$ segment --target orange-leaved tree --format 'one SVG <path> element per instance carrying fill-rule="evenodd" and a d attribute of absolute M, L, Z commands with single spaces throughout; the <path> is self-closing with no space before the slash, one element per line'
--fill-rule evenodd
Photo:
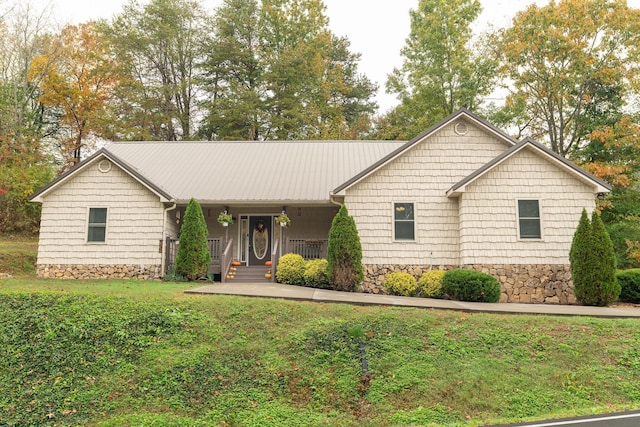
<path fill-rule="evenodd" d="M 33 59 L 29 72 L 29 77 L 33 83 L 38 85 L 40 90 L 39 102 L 46 108 L 50 108 L 60 118 L 61 132 L 58 136 L 58 148 L 65 162 L 63 169 L 70 167 L 80 161 L 82 148 L 86 146 L 86 138 L 93 136 L 102 136 L 109 128 L 104 119 L 109 105 L 110 96 L 119 80 L 117 66 L 107 44 L 103 42 L 92 21 L 77 26 L 71 25 L 67 26 L 57 35 L 51 38 L 45 53 Z"/>

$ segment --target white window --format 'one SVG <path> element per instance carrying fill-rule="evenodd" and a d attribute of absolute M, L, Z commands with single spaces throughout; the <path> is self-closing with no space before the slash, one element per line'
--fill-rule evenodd
<path fill-rule="evenodd" d="M 87 239 L 88 242 L 106 242 L 107 209 L 108 208 L 89 208 L 88 230 Z"/>
<path fill-rule="evenodd" d="M 414 204 L 405 202 L 401 203 L 397 202 L 393 204 L 394 226 L 394 240 L 399 241 L 415 241 L 415 229 L 414 208 Z"/>
<path fill-rule="evenodd" d="M 519 237 L 522 239 L 541 239 L 541 227 L 539 203 L 539 200 L 518 200 Z"/>

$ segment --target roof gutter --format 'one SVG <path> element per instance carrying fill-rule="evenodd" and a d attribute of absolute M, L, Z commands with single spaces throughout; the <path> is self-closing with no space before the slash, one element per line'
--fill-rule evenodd
<path fill-rule="evenodd" d="M 340 195 L 333 193 L 335 192 L 330 192 L 329 199 L 331 203 L 336 205 L 341 206 L 344 204 L 344 195 Z"/>
<path fill-rule="evenodd" d="M 162 241 L 160 246 L 163 250 L 161 256 L 161 268 L 160 277 L 164 277 L 165 273 L 166 263 L 166 253 L 167 253 L 165 245 L 166 243 L 166 225 L 168 212 L 175 209 L 177 206 L 177 204 L 173 198 L 169 202 L 174 204 L 166 209 L 164 209 L 162 230 Z"/>

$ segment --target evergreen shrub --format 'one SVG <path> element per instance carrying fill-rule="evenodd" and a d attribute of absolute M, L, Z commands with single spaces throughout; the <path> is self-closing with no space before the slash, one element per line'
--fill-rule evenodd
<path fill-rule="evenodd" d="M 498 302 L 500 297 L 501 289 L 500 285 L 497 279 L 492 276 L 482 272 L 473 270 L 454 269 L 445 272 L 442 281 L 442 292 L 454 300 L 474 302 Z"/>
<path fill-rule="evenodd" d="M 329 280 L 333 289 L 343 291 L 355 291 L 358 285 L 363 281 L 364 277 L 362 262 L 362 248 L 355 222 L 349 214 L 345 205 L 343 204 L 333 220 L 329 235 L 327 260 Z"/>
<path fill-rule="evenodd" d="M 312 260 L 307 260 L 304 275 L 305 286 L 323 289 L 330 289 L 331 287 L 327 271 L 328 263 L 326 259 L 316 259 Z"/>
<path fill-rule="evenodd" d="M 629 270 L 624 270 L 616 272 L 616 277 L 621 288 L 621 291 L 619 297 L 619 301 L 638 304 L 640 301 L 640 269 L 631 269 Z"/>
<path fill-rule="evenodd" d="M 279 283 L 301 286 L 305 284 L 305 280 L 304 278 L 306 263 L 301 255 L 292 253 L 289 253 L 284 255 L 279 259 L 276 272 L 276 278 Z"/>
<path fill-rule="evenodd" d="M 417 294 L 418 287 L 416 279 L 411 274 L 404 272 L 392 272 L 385 277 L 384 284 L 388 294 L 404 296 L 413 296 Z"/>
<path fill-rule="evenodd" d="M 211 257 L 208 249 L 207 238 L 208 233 L 206 223 L 201 206 L 196 200 L 192 198 L 189 203 L 186 209 L 180 235 L 180 242 L 176 259 L 175 273 L 185 277 L 190 280 L 195 280 L 206 275 L 208 271 L 211 261 Z"/>
<path fill-rule="evenodd" d="M 590 222 L 585 208 L 583 209 L 580 220 L 573 239 L 569 256 L 576 299 L 583 305 L 600 306 L 605 306 L 617 299 L 620 293 L 620 286 L 615 277 L 616 265 L 616 258 L 612 242 L 598 213 L 594 211 Z"/>
<path fill-rule="evenodd" d="M 442 298 L 442 280 L 444 276 L 445 272 L 444 270 L 431 270 L 426 272 L 422 275 L 418 281 L 418 291 L 421 296 L 431 298 Z"/>

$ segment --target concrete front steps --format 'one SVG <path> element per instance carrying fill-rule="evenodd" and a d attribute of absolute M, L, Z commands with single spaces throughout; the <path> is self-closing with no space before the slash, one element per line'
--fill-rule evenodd
<path fill-rule="evenodd" d="M 264 266 L 236 266 L 235 275 L 231 278 L 225 280 L 229 283 L 266 283 L 271 281 L 270 279 L 266 279 L 265 275 L 270 269 L 270 267 Z"/>

